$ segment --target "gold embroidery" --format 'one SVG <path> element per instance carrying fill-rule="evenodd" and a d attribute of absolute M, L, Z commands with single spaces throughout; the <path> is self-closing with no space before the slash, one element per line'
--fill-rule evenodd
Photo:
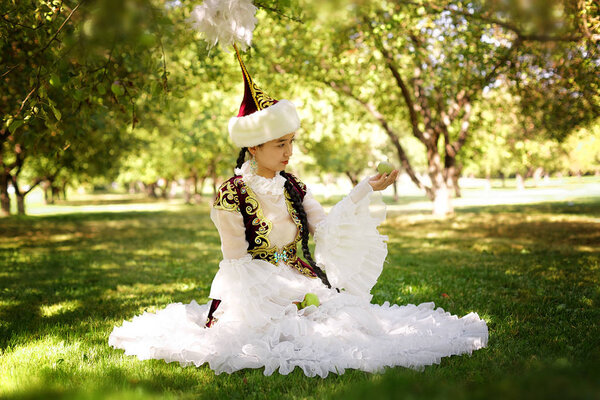
<path fill-rule="evenodd" d="M 254 258 L 258 258 L 265 259 L 268 255 L 272 247 L 268 238 L 268 236 L 272 228 L 272 222 L 265 218 L 262 209 L 253 190 L 242 181 L 242 184 L 249 195 L 246 199 L 247 204 L 245 211 L 250 217 L 255 216 L 252 221 L 252 225 L 257 226 L 256 237 L 254 241 L 257 246 L 248 250 L 253 257 Z"/>
<path fill-rule="evenodd" d="M 297 255 L 297 245 L 301 238 L 301 232 L 302 226 L 287 191 L 285 191 L 285 200 L 288 211 L 293 221 L 298 228 L 294 241 L 285 246 L 280 251 L 277 247 L 271 246 L 268 236 L 272 228 L 272 223 L 266 219 L 260 205 L 256 199 L 256 196 L 252 189 L 244 184 L 247 190 L 248 196 L 247 200 L 251 205 L 247 206 L 246 210 L 250 216 L 256 215 L 251 223 L 258 227 L 257 237 L 255 243 L 260 246 L 248 250 L 254 259 L 261 259 L 275 265 L 279 264 L 274 255 L 286 252 L 288 259 L 285 263 L 298 271 L 303 275 L 311 278 L 315 278 L 313 272 L 308 268 L 304 266 Z"/>
<path fill-rule="evenodd" d="M 241 178 L 237 177 L 232 181 L 228 181 L 222 185 L 213 206 L 217 209 L 240 212 L 239 198 L 237 194 L 236 187 L 238 187 L 241 193 L 248 194 L 245 200 L 245 213 L 251 218 L 251 222 L 255 229 L 256 237 L 254 241 L 255 246 L 251 246 L 248 251 L 254 259 L 260 259 L 271 263 L 277 266 L 279 259 L 279 255 L 285 252 L 287 256 L 286 264 L 297 270 L 303 275 L 311 278 L 315 278 L 313 272 L 303 264 L 297 254 L 297 244 L 301 241 L 302 225 L 288 193 L 285 191 L 285 201 L 288 212 L 298 229 L 294 241 L 285 246 L 280 249 L 271 245 L 268 237 L 272 229 L 272 222 L 266 218 L 254 192 Z"/>
<path fill-rule="evenodd" d="M 236 212 L 240 212 L 239 205 L 239 199 L 236 191 L 234 186 L 230 181 L 226 181 L 220 188 L 213 204 L 213 208 L 217 209 Z"/>
<path fill-rule="evenodd" d="M 254 83 L 243 62 L 236 45 L 234 43 L 234 48 L 243 73 L 246 81 L 248 82 L 252 97 L 257 107 L 257 110 L 262 110 L 276 103 L 276 100 L 269 96 Z"/>

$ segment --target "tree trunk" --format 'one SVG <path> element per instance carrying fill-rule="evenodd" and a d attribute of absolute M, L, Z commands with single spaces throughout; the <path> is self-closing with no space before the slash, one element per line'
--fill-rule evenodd
<path fill-rule="evenodd" d="M 397 181 L 396 179 L 393 183 L 393 198 L 394 202 L 398 202 L 399 201 L 398 186 Z"/>
<path fill-rule="evenodd" d="M 433 213 L 435 216 L 444 217 L 454 213 L 454 211 L 451 199 L 450 192 L 449 188 L 445 184 L 435 190 L 435 197 L 433 201 Z"/>
<path fill-rule="evenodd" d="M 161 190 L 161 197 L 165 199 L 168 199 L 169 195 L 169 190 L 172 183 L 171 180 L 167 179 L 166 178 L 164 187 Z"/>
<path fill-rule="evenodd" d="M 54 183 L 54 178 L 52 178 L 48 180 L 48 188 L 50 193 L 50 197 L 49 204 L 55 204 L 55 200 L 57 199 L 56 192 L 57 192 Z"/>
<path fill-rule="evenodd" d="M 67 184 L 68 183 L 65 179 L 65 181 L 63 181 L 61 189 L 63 198 L 63 200 L 67 201 L 67 195 L 66 197 L 67 190 L 66 192 Z"/>
<path fill-rule="evenodd" d="M 50 184 L 49 186 L 49 182 L 47 179 L 42 182 L 41 187 L 44 193 L 44 204 L 47 205 L 49 204 L 50 200 L 49 190 Z"/>
<path fill-rule="evenodd" d="M 146 184 L 144 183 L 145 190 L 147 194 L 149 197 L 154 199 L 157 198 L 156 189 L 156 182 L 151 182 L 153 183 Z"/>
<path fill-rule="evenodd" d="M 183 186 L 184 192 L 184 200 L 185 204 L 191 204 L 192 192 L 191 188 L 196 185 L 195 184 L 195 180 L 193 175 L 184 180 L 184 188 Z"/>
<path fill-rule="evenodd" d="M 8 194 L 8 183 L 10 180 L 10 173 L 4 169 L 0 175 L 0 203 L 2 211 L 1 212 L 4 217 L 10 215 L 10 197 Z"/>
<path fill-rule="evenodd" d="M 193 171 L 191 174 L 190 178 L 192 181 L 192 185 L 194 190 L 194 194 L 199 194 L 198 191 L 198 176 L 197 172 Z"/>
<path fill-rule="evenodd" d="M 436 144 L 434 142 L 433 145 L 428 147 L 427 153 L 428 159 L 428 172 L 431 182 L 431 193 L 430 198 L 433 202 L 433 213 L 435 216 L 444 217 L 454 213 L 453 207 L 450 194 L 451 192 L 447 184 L 447 180 L 444 175 L 444 171 Z"/>
<path fill-rule="evenodd" d="M 517 190 L 524 190 L 525 188 L 524 178 L 522 174 L 521 173 L 517 173 L 516 176 L 516 180 Z"/>
<path fill-rule="evenodd" d="M 450 192 L 453 190 L 456 198 L 461 198 L 461 193 L 460 188 L 458 182 L 458 178 L 460 174 L 460 170 L 453 164 L 450 166 L 445 168 L 444 173 L 446 184 Z"/>
<path fill-rule="evenodd" d="M 348 177 L 351 182 L 353 186 L 356 186 L 359 182 L 355 174 L 352 173 L 348 171 L 345 172 L 345 173 L 347 177 Z"/>
<path fill-rule="evenodd" d="M 532 175 L 534 184 L 534 187 L 538 187 L 538 186 L 540 182 L 544 171 L 542 167 L 537 167 L 539 168 L 536 168 Z"/>
<path fill-rule="evenodd" d="M 15 191 L 17 202 L 17 213 L 20 215 L 25 215 L 25 204 L 24 202 L 25 196 L 23 193 Z"/>
<path fill-rule="evenodd" d="M 10 215 L 10 198 L 8 192 L 8 185 L 10 178 L 10 174 L 6 171 L 4 169 L 0 175 L 0 195 L 1 215 L 6 216 Z"/>
<path fill-rule="evenodd" d="M 461 174 L 462 168 L 462 166 L 455 166 L 453 173 L 448 173 L 451 177 L 452 181 L 452 186 L 454 189 L 454 197 L 457 198 L 461 198 L 462 194 L 461 189 L 459 183 L 459 179 Z"/>

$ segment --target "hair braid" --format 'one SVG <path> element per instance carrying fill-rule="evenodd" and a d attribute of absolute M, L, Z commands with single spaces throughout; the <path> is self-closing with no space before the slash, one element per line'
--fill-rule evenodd
<path fill-rule="evenodd" d="M 284 186 L 291 199 L 293 208 L 294 208 L 300 220 L 302 226 L 301 235 L 301 243 L 303 254 L 305 258 L 323 283 L 330 289 L 331 285 L 326 275 L 323 270 L 319 268 L 313 259 L 308 246 L 309 233 L 308 226 L 307 216 L 303 206 L 303 204 L 299 194 L 291 182 L 288 174 L 281 170 L 280 174 L 287 179 Z"/>
<path fill-rule="evenodd" d="M 236 168 L 241 168 L 243 163 L 244 163 L 247 150 L 247 147 L 242 147 L 244 148 L 241 148 L 236 164 Z M 235 172 L 234 173 L 235 175 Z"/>

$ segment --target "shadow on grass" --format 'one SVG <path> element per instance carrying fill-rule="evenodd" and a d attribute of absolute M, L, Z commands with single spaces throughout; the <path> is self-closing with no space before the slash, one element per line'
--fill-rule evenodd
<path fill-rule="evenodd" d="M 448 358 L 420 373 L 400 368 L 389 369 L 384 375 L 372 375 L 353 370 L 324 380 L 306 378 L 298 369 L 288 376 L 262 377 L 262 370 L 244 370 L 231 375 L 216 375 L 206 366 L 185 368 L 155 360 L 141 362 L 107 346 L 107 339 L 112 327 L 148 309 L 160 308 L 172 302 L 205 302 L 221 256 L 218 235 L 204 206 L 175 211 L 72 214 L 37 217 L 14 217 L 3 219 L 0 235 L 0 345 L 4 359 L 0 364 L 0 374 L 25 383 L 8 398 L 296 398 L 317 397 L 346 398 L 393 398 L 403 393 L 419 399 L 446 398 L 508 398 L 529 396 L 532 387 L 543 386 L 537 399 L 554 393 L 576 398 L 574 391 L 580 386 L 585 394 L 600 389 L 597 369 L 592 368 L 599 356 L 600 242 L 597 218 L 600 202 L 586 202 L 467 208 L 458 210 L 456 216 L 442 222 L 422 215 L 391 214 L 381 231 L 389 237 L 389 255 L 380 279 L 373 291 L 374 302 L 415 303 L 431 301 L 456 315 L 477 312 L 489 323 L 490 346 L 469 356 Z M 39 353 L 52 353 L 43 358 Z"/>
<path fill-rule="evenodd" d="M 2 307 L 0 307 L 0 348 L 5 348 L 12 340 L 42 333 L 49 326 L 54 326 L 65 335 L 69 334 L 72 326 L 91 316 L 100 318 L 131 317 L 146 305 L 162 305 L 170 301 L 205 300 L 220 257 L 217 232 L 204 211 L 183 215 L 161 212 L 145 213 L 117 213 L 73 214 L 56 216 L 13 218 L 3 220 L 3 234 L 0 238 L 0 279 Z"/>

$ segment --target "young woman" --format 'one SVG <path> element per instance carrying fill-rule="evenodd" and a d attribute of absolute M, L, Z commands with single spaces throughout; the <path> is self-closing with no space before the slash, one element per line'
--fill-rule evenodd
<path fill-rule="evenodd" d="M 377 227 L 385 218 L 385 207 L 379 194 L 397 178 L 398 171 L 366 178 L 326 214 L 304 183 L 286 170 L 300 124 L 294 105 L 289 101 L 270 98 L 253 82 L 238 54 L 245 85 L 245 94 L 238 116 L 231 119 L 229 129 L 231 140 L 241 149 L 234 176 L 221 185 L 211 211 L 211 218 L 219 231 L 223 256 L 210 290 L 211 303 L 200 305 L 194 301 L 188 304 L 174 303 L 155 313 L 145 313 L 114 329 L 109 338 L 109 344 L 141 359 L 155 358 L 199 366 L 207 363 L 217 373 L 230 373 L 245 368 L 264 368 L 265 376 L 277 371 L 286 375 L 298 366 L 308 376 L 326 377 L 330 372 L 341 374 L 347 368 L 375 372 L 391 366 L 418 368 L 440 361 L 441 357 L 470 352 L 486 345 L 488 336 L 486 323 L 473 312 L 459 319 L 430 303 L 411 305 L 371 304 L 371 290 L 380 275 L 387 254 L 386 237 L 379 234 Z M 314 258 L 307 245 L 310 233 L 314 236 L 315 246 Z M 306 298 L 310 305 L 301 307 Z"/>

